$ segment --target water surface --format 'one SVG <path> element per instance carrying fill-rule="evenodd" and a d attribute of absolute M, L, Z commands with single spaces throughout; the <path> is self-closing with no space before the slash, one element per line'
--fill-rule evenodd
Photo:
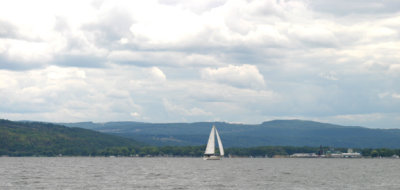
<path fill-rule="evenodd" d="M 259 158 L 255 159 L 246 158 L 224 159 L 220 161 L 204 161 L 200 158 L 130 158 L 78 157 L 64 157 L 44 158 L 26 157 L 22 158 L 2 157 L 0 161 L 0 189 L 249 189 L 308 189 L 358 189 L 362 190 L 375 189 L 400 189 L 400 159 L 263 159 Z"/>

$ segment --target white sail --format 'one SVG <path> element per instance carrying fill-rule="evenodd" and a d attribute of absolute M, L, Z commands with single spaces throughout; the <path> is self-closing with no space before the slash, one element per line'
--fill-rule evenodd
<path fill-rule="evenodd" d="M 215 154 L 215 126 L 213 126 L 209 137 L 205 153 L 206 155 L 210 155 Z"/>
<path fill-rule="evenodd" d="M 219 135 L 217 129 L 215 129 L 216 134 L 218 142 L 219 152 L 220 150 L 220 156 L 224 156 L 224 151 L 222 143 Z"/>

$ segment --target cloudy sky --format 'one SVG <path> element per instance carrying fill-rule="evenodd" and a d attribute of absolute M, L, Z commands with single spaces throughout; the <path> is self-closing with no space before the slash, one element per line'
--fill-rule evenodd
<path fill-rule="evenodd" d="M 93 121 L 98 122 L 117 121 L 172 122 L 216 121 L 255 123 L 275 119 L 305 119 L 347 125 L 355 125 L 376 128 L 400 128 L 400 1 L 394 0 L 259 0 L 233 0 L 191 0 L 101 1 L 28 1 L 0 1 L 0 117 L 12 120 L 33 120 L 59 122 Z"/>

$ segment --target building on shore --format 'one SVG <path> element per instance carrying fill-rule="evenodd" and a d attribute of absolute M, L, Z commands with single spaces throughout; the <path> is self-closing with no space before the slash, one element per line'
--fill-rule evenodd
<path fill-rule="evenodd" d="M 347 152 L 348 153 L 344 153 L 336 151 L 327 151 L 323 153 L 325 154 L 320 154 L 324 151 L 319 150 L 318 154 L 312 153 L 297 153 L 290 155 L 290 158 L 360 158 L 362 157 L 361 153 L 355 152 L 354 153 L 352 149 L 348 149 Z"/>
<path fill-rule="evenodd" d="M 291 155 L 290 154 L 290 158 L 315 158 L 319 157 L 317 154 L 313 153 L 296 153 Z"/>
<path fill-rule="evenodd" d="M 361 153 L 354 152 L 352 153 L 342 153 L 342 157 L 345 158 L 361 158 L 362 157 Z"/>

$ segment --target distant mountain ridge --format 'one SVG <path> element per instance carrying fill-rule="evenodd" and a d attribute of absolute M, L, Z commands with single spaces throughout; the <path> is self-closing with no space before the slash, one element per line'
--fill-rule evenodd
<path fill-rule="evenodd" d="M 169 145 L 177 146 L 196 145 L 205 145 L 212 125 L 215 124 L 220 134 L 225 147 L 244 147 L 267 146 L 309 146 L 314 147 L 322 145 L 336 147 L 371 148 L 400 148 L 400 129 L 373 129 L 355 126 L 344 126 L 318 122 L 301 120 L 273 120 L 256 125 L 242 124 L 234 124 L 222 122 L 173 123 L 154 123 L 132 122 L 118 122 L 96 123 L 89 122 L 73 123 L 63 123 L 63 125 L 74 127 L 79 127 L 130 138 L 152 145 L 160 146 Z"/>

